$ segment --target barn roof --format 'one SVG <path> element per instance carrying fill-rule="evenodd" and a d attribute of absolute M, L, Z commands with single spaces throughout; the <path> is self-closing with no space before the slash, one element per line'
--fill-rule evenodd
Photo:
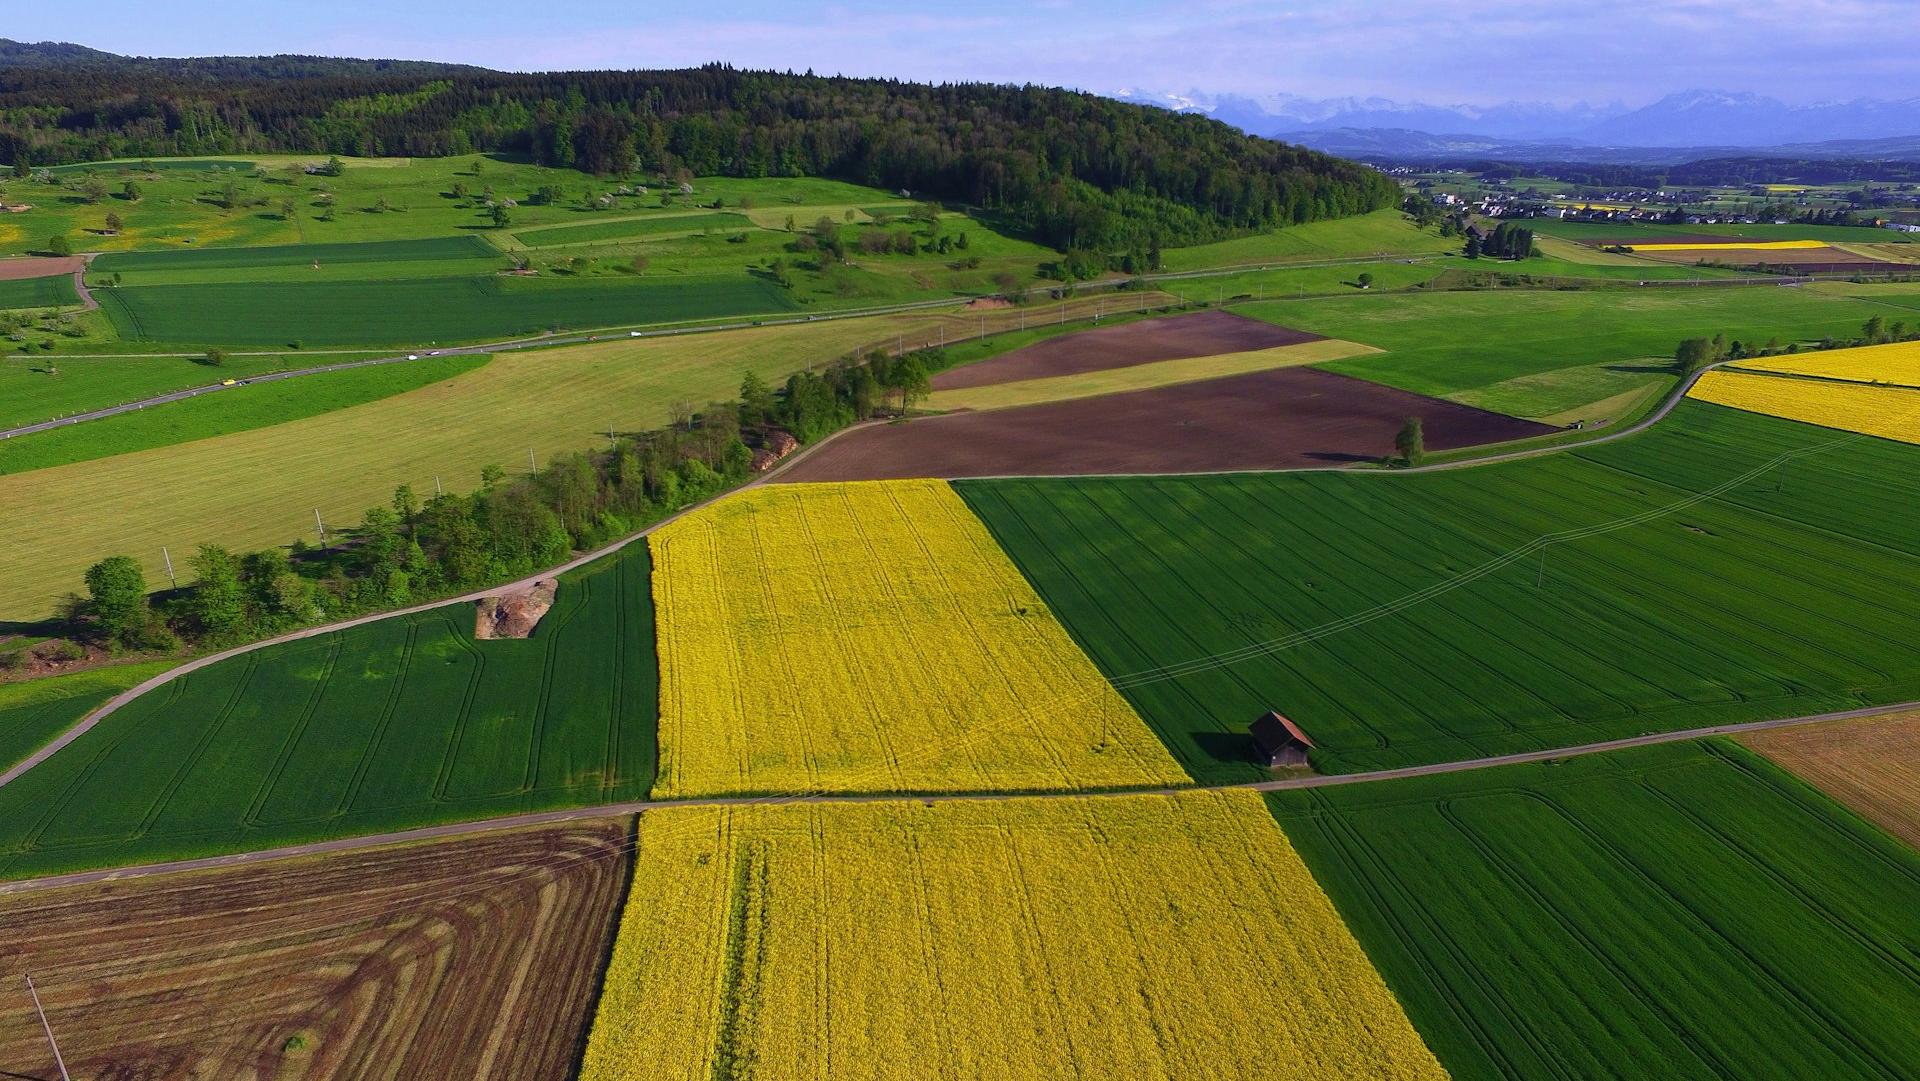
<path fill-rule="evenodd" d="M 1297 742 L 1309 748 L 1315 747 L 1314 743 L 1294 722 L 1275 711 L 1269 711 L 1251 724 L 1249 729 L 1250 733 L 1263 748 L 1275 748 L 1291 742 Z"/>

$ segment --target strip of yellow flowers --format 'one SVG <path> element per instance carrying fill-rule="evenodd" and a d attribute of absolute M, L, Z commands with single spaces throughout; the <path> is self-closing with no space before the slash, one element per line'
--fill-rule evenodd
<path fill-rule="evenodd" d="M 1257 795 L 1243 791 L 923 804 L 906 802 L 673 809 L 644 815 L 630 895 L 586 1052 L 581 1081 L 778 1079 L 1294 1078 L 1423 1081 L 1447 1076 Z"/>
<path fill-rule="evenodd" d="M 1634 243 L 1630 245 L 1636 252 L 1663 251 L 1795 250 L 1824 248 L 1828 246 L 1823 240 L 1750 241 L 1737 240 L 1722 244 L 1693 242 L 1663 243 Z"/>
<path fill-rule="evenodd" d="M 746 491 L 656 532 L 651 541 L 660 671 L 660 765 L 654 793 L 663 797 L 792 792 L 922 792 L 1132 787 L 1184 783 L 1190 780 L 1124 699 L 1111 688 L 962 500 L 942 480 L 769 486 Z"/>
<path fill-rule="evenodd" d="M 1920 386 L 1920 342 L 1899 342 L 1887 344 L 1755 358 L 1730 366 L 1740 370 L 1776 372 L 1858 382 Z"/>
<path fill-rule="evenodd" d="M 1920 390 L 1717 370 L 1704 374 L 1689 393 L 1690 397 L 1720 405 L 1841 430 L 1858 432 L 1908 443 L 1920 443 Z"/>

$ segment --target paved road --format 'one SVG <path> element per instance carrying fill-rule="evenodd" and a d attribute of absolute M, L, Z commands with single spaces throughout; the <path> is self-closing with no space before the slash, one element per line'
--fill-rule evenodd
<path fill-rule="evenodd" d="M 530 813 L 223 855 L 0 882 L 0 897 L 59 887 L 267 862 L 305 856 L 495 832 L 512 829 L 639 814 L 672 808 L 757 806 L 795 804 L 856 804 L 910 800 L 926 803 L 959 802 L 992 802 L 1035 799 L 1094 799 L 1144 795 L 1168 795 L 1196 791 L 1274 791 L 1352 785 L 1547 761 L 1678 741 L 1859 718 L 1920 708 L 1920 701 L 1782 719 L 1713 726 L 1610 740 L 1577 746 L 1351 774 L 1311 775 L 1223 785 L 1191 785 L 1091 792 L 1069 790 L 1042 793 L 842 794 L 810 793 L 774 796 L 635 801 L 573 809 Z"/>

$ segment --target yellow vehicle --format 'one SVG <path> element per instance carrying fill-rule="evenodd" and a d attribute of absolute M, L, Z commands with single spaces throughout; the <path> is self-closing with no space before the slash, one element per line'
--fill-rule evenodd
<path fill-rule="evenodd" d="M 238 381 L 232 378 L 222 379 L 221 386 L 235 386 Z"/>

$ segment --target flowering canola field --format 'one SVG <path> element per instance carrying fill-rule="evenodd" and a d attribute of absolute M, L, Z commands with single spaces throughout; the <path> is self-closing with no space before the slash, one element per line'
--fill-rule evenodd
<path fill-rule="evenodd" d="M 1734 369 L 1784 373 L 1866 383 L 1881 383 L 1920 387 L 1920 342 L 1898 342 L 1889 344 L 1758 358 L 1732 365 Z"/>
<path fill-rule="evenodd" d="M 769 486 L 743 492 L 652 534 L 661 710 L 656 797 L 818 791 L 912 792 L 1146 786 L 1190 780 L 1123 698 L 1109 686 L 966 505 L 941 480 Z"/>
<path fill-rule="evenodd" d="M 1689 393 L 1690 397 L 1732 408 L 1910 443 L 1920 443 L 1920 390 L 1864 384 L 1714 370 L 1703 375 Z"/>
<path fill-rule="evenodd" d="M 1631 245 L 1635 252 L 1686 251 L 1804 250 L 1829 247 L 1824 241 L 1807 239 L 1776 241 L 1738 241 L 1721 244 L 1692 242 L 1660 243 L 1636 243 Z"/>
<path fill-rule="evenodd" d="M 1259 798 L 1241 791 L 1077 799 L 688 808 L 648 812 L 642 819 L 633 885 L 587 1047 L 581 1081 L 760 1078 L 1302 1078 L 1439 1079 L 1447 1076 Z"/>

